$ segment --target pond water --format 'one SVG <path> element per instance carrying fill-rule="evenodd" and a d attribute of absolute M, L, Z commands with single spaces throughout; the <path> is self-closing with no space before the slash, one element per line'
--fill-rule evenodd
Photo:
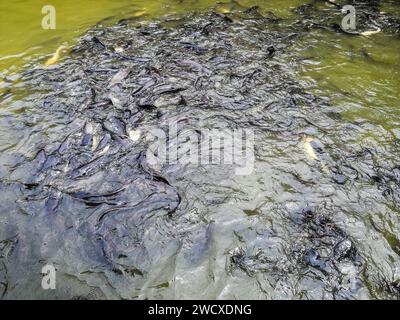
<path fill-rule="evenodd" d="M 280 0 L 197 1 L 193 0 L 121 1 L 73 1 L 52 1 L 57 13 L 57 29 L 41 29 L 41 8 L 49 1 L 18 1 L 0 4 L 1 47 L 0 51 L 0 298 L 15 298 L 140 298 L 345 299 L 398 298 L 400 294 L 400 3 L 388 0 L 355 3 L 359 32 L 382 29 L 371 36 L 350 35 L 336 28 L 344 14 L 328 1 Z M 173 121 L 179 122 L 179 130 L 231 129 L 246 128 L 254 131 L 254 171 L 248 175 L 236 175 L 231 166 L 187 166 L 176 164 L 151 166 L 143 155 L 149 144 L 148 136 L 154 126 L 165 128 Z M 57 268 L 57 291 L 42 290 L 40 271 L 47 262 Z M 67 48 L 53 66 L 47 68 L 43 65 L 62 44 Z"/>

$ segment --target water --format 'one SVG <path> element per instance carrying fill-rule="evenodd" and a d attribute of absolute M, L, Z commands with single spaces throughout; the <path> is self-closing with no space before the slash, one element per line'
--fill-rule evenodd
<path fill-rule="evenodd" d="M 1 4 L 0 11 L 6 14 L 1 27 L 11 31 L 2 34 L 1 68 L 0 149 L 1 206 L 0 225 L 0 294 L 5 298 L 164 298 L 333 299 L 396 298 L 399 293 L 399 205 L 400 195 L 399 142 L 400 134 L 398 117 L 400 36 L 389 28 L 371 37 L 349 36 L 328 27 L 333 22 L 340 22 L 340 11 L 322 1 L 310 9 L 294 10 L 308 1 L 287 1 L 243 1 L 216 5 L 213 1 L 135 1 L 96 1 L 96 5 L 61 1 L 55 5 L 59 13 L 57 30 L 45 31 L 39 28 L 41 3 L 32 1 Z M 149 167 L 141 156 L 148 142 L 145 138 L 152 125 L 164 126 L 176 117 L 184 118 L 182 129 L 249 127 L 255 130 L 255 168 L 251 175 L 237 177 L 230 166 L 175 166 Z M 89 122 L 96 140 L 106 137 L 112 116 L 123 120 L 123 124 L 142 133 L 137 143 L 111 134 L 107 150 L 93 151 L 94 137 L 86 147 L 82 143 Z M 89 34 L 102 40 L 108 48 L 134 40 L 125 50 L 125 54 L 152 59 L 148 62 L 119 60 L 107 50 L 95 49 L 86 32 L 96 24 Z M 156 95 L 153 82 L 185 89 L 159 100 L 155 109 L 139 109 L 138 100 Z M 57 266 L 57 289 L 55 294 L 41 289 L 40 268 L 47 263 Z M 311 136 L 324 148 L 318 161 L 309 160 L 302 146 L 303 135 Z M 43 63 L 61 43 L 76 49 L 62 56 L 61 64 L 43 70 Z M 198 81 L 198 71 L 178 62 L 185 59 L 199 62 L 211 72 Z M 111 90 L 108 83 L 118 70 L 132 68 L 130 76 Z M 398 18 L 399 8 L 395 1 L 382 1 L 379 10 Z M 219 27 L 208 34 L 195 35 L 197 28 L 211 21 Z M 138 17 L 103 34 L 100 30 L 136 13 Z M 232 17 L 232 23 L 204 14 L 211 8 Z M 253 4 L 261 7 L 258 13 L 240 14 Z M 122 108 L 116 102 L 100 105 L 111 96 L 121 100 Z M 176 44 L 184 41 L 197 42 L 195 49 Z M 181 25 L 180 19 L 193 10 L 196 14 Z M 167 31 L 148 23 L 160 19 Z M 273 57 L 267 56 L 269 44 L 277 49 Z M 132 94 L 144 83 L 149 89 Z M 258 15 L 268 16 L 270 10 L 276 15 L 265 20 Z"/>
<path fill-rule="evenodd" d="M 171 1 L 165 0 L 148 1 L 144 0 L 129 0 L 115 1 L 101 0 L 81 2 L 77 0 L 67 1 L 57 0 L 50 3 L 56 8 L 57 16 L 57 30 L 44 30 L 40 27 L 43 16 L 40 11 L 44 5 L 49 5 L 48 1 L 42 0 L 38 1 L 14 1 L 10 3 L 0 3 L 0 12 L 1 16 L 0 27 L 3 31 L 0 36 L 0 40 L 2 44 L 0 51 L 0 68 L 13 70 L 13 66 L 19 66 L 34 57 L 52 53 L 63 42 L 73 45 L 74 39 L 96 23 L 109 24 L 125 17 L 145 13 L 146 19 L 152 19 L 165 15 L 184 14 L 196 10 L 205 10 L 216 5 L 216 1 L 210 0 L 187 0 L 183 1 L 175 0 Z M 243 6 L 260 5 L 265 13 L 271 10 L 278 15 L 284 17 L 290 15 L 290 9 L 300 4 L 301 0 L 280 1 L 276 0 L 267 2 L 246 0 L 239 3 Z M 225 5 L 221 1 L 220 12 L 241 7 L 237 4 L 229 2 Z"/>

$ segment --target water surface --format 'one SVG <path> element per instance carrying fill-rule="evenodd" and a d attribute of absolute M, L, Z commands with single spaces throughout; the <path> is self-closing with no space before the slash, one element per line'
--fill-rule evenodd
<path fill-rule="evenodd" d="M 272 1 L 132 1 L 54 1 L 58 16 L 56 30 L 42 30 L 40 9 L 47 1 L 21 1 L 0 5 L 1 46 L 0 57 L 0 211 L 0 295 L 4 298 L 148 298 L 339 299 L 396 298 L 399 294 L 400 242 L 399 238 L 400 158 L 399 100 L 400 44 L 399 31 L 390 27 L 386 19 L 400 19 L 397 1 L 384 1 L 373 11 L 376 22 L 382 24 L 382 32 L 369 37 L 353 36 L 334 30 L 332 23 L 339 23 L 342 16 L 337 8 L 323 1 Z M 141 155 L 148 142 L 144 133 L 134 144 L 117 132 L 122 121 L 127 128 L 147 133 L 153 125 L 163 126 L 176 117 L 182 119 L 182 128 L 251 128 L 255 130 L 255 168 L 251 175 L 237 177 L 229 166 L 166 166 L 149 168 Z M 55 294 L 40 288 L 40 269 L 46 263 L 55 264 L 58 274 L 58 289 Z M 322 148 L 319 161 L 310 161 L 301 144 L 305 136 L 313 137 Z M 52 68 L 44 68 L 43 64 L 62 43 L 70 48 Z M 112 55 L 113 48 L 125 45 L 128 54 L 145 60 L 123 60 Z M 111 90 L 108 83 L 117 73 L 131 67 L 130 74 Z M 158 85 L 178 86 L 179 90 L 160 99 Z M 156 108 L 140 108 L 141 99 L 158 96 Z M 95 150 L 95 136 L 98 141 L 104 138 L 108 147 Z M 189 68 L 187 60 L 201 63 L 206 69 Z M 202 33 L 198 28 L 214 23 L 215 29 Z M 107 49 L 93 43 L 93 35 L 102 40 Z M 277 51 L 270 57 L 267 48 L 272 45 Z M 257 11 L 243 12 L 255 5 L 261 8 Z M 373 28 L 370 24 L 360 23 L 360 28 Z"/>

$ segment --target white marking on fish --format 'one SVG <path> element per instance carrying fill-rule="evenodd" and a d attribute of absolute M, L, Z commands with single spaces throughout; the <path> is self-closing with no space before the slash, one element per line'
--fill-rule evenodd
<path fill-rule="evenodd" d="M 307 157 L 310 161 L 320 161 L 320 170 L 326 174 L 330 173 L 329 172 L 329 168 L 325 161 L 321 160 L 316 153 L 314 148 L 312 145 L 313 142 L 317 142 L 315 141 L 317 140 L 309 136 L 305 136 L 304 138 L 303 136 L 303 148 Z"/>
<path fill-rule="evenodd" d="M 126 68 L 118 71 L 112 78 L 109 83 L 108 87 L 110 88 L 115 85 L 121 83 L 129 74 L 131 70 L 131 68 Z"/>
<path fill-rule="evenodd" d="M 63 45 L 61 45 L 56 51 L 51 58 L 50 58 L 43 64 L 47 67 L 54 64 L 59 60 L 62 50 L 66 49 L 67 48 Z"/>
<path fill-rule="evenodd" d="M 139 130 L 128 130 L 128 135 L 130 139 L 134 142 L 138 141 L 141 135 L 141 131 Z"/>
<path fill-rule="evenodd" d="M 92 152 L 95 150 L 98 144 L 98 138 L 95 134 L 93 137 L 92 144 Z"/>
<path fill-rule="evenodd" d="M 105 147 L 104 148 L 99 154 L 100 155 L 105 155 L 103 154 L 107 153 L 108 149 L 109 151 L 110 146 L 108 145 Z"/>
<path fill-rule="evenodd" d="M 362 36 L 368 36 L 376 34 L 382 31 L 381 30 L 379 27 L 377 30 L 374 30 L 362 32 L 359 34 Z"/>
<path fill-rule="evenodd" d="M 303 146 L 305 153 L 307 157 L 310 161 L 314 161 L 319 159 L 315 152 L 315 151 L 311 144 L 315 139 L 311 137 L 307 136 L 303 138 Z"/>

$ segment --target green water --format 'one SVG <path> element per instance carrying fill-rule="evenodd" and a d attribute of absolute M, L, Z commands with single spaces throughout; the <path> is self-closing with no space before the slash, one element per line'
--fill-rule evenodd
<path fill-rule="evenodd" d="M 361 118 L 382 126 L 397 133 L 398 121 L 400 114 L 399 104 L 400 90 L 400 43 L 399 38 L 384 34 L 379 34 L 369 37 L 353 37 L 345 35 L 333 35 L 329 32 L 311 32 L 304 40 L 308 45 L 299 44 L 302 51 L 302 55 L 305 59 L 300 73 L 307 86 L 316 94 L 329 97 L 338 109 L 347 119 L 356 121 Z"/>

